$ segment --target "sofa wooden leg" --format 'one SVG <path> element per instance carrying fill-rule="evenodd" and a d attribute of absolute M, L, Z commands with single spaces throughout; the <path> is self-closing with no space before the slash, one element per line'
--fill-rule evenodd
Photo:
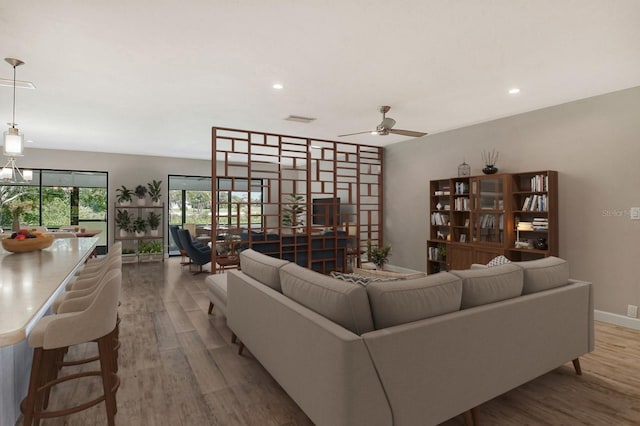
<path fill-rule="evenodd" d="M 214 306 L 213 302 L 210 302 L 208 310 L 208 314 L 211 315 L 213 310 Z"/>
<path fill-rule="evenodd" d="M 582 372 L 579 358 L 577 358 L 573 360 L 572 359 L 573 365 L 577 375 L 582 375 Z"/>
<path fill-rule="evenodd" d="M 464 418 L 465 426 L 479 426 L 479 420 L 478 407 L 474 407 L 464 413 Z"/>
<path fill-rule="evenodd" d="M 239 342 L 238 355 L 240 355 L 241 356 L 244 349 L 244 345 L 241 341 Z"/>
<path fill-rule="evenodd" d="M 234 345 L 237 341 L 237 335 L 236 337 L 235 333 L 232 333 L 231 341 Z"/>

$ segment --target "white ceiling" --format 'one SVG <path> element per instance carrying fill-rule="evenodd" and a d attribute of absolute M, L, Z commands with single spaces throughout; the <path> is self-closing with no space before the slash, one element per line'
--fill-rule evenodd
<path fill-rule="evenodd" d="M 30 143 L 26 147 L 142 154 L 209 159 L 212 125 L 336 140 L 338 134 L 372 130 L 380 120 L 378 105 L 392 105 L 389 115 L 397 120 L 396 128 L 434 133 L 640 85 L 640 0 L 326 0 L 322 1 L 214 0 L 8 1 L 0 5 L 0 56 L 19 58 L 27 63 L 17 70 L 17 79 L 32 81 L 38 89 L 17 91 L 16 121 Z M 400 136 L 374 136 L 367 134 L 342 139 L 359 143 L 384 145 L 408 139 Z M 11 121 L 11 88 L 0 87 L 0 121 Z M 318 118 L 310 125 L 282 120 L 290 114 Z M 10 64 L 0 63 L 0 77 L 13 78 Z M 518 96 L 506 93 L 513 85 L 522 89 Z M 271 87 L 276 81 L 286 85 L 280 92 Z"/>

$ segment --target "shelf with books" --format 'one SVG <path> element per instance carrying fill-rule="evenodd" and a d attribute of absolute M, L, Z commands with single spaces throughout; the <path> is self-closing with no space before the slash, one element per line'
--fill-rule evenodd
<path fill-rule="evenodd" d="M 515 231 L 512 236 L 512 240 L 509 249 L 509 253 L 513 260 L 525 260 L 553 255 L 558 256 L 558 171 L 548 171 L 539 171 L 512 174 L 512 201 L 513 209 L 511 213 Z M 536 245 L 539 249 L 533 249 Z"/>
<path fill-rule="evenodd" d="M 436 240 L 438 241 L 431 240 L 427 240 L 427 273 L 430 274 L 448 270 L 447 269 L 446 260 L 446 256 L 447 246 L 446 241 Z"/>
<path fill-rule="evenodd" d="M 503 255 L 512 260 L 530 260 L 558 254 L 558 174 L 554 171 L 537 171 L 520 173 L 488 175 L 435 180 L 430 182 L 430 229 L 427 258 L 428 274 L 442 270 L 443 263 L 447 269 L 466 269 L 473 263 L 486 263 L 496 256 Z M 445 261 L 429 258 L 430 250 L 439 246 L 445 246 L 447 254 Z"/>

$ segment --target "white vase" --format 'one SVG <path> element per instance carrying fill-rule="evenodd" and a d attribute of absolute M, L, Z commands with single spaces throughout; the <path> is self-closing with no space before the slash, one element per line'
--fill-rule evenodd
<path fill-rule="evenodd" d="M 144 198 L 138 198 L 137 203 L 140 206 L 144 206 L 146 203 L 146 199 Z"/>
<path fill-rule="evenodd" d="M 129 200 L 127 201 L 120 201 L 120 205 L 123 206 L 127 206 L 131 205 L 131 201 Z"/>
<path fill-rule="evenodd" d="M 154 237 L 160 236 L 159 235 L 159 230 L 157 229 L 154 229 L 150 230 L 150 235 Z"/>
<path fill-rule="evenodd" d="M 156 200 L 155 202 L 154 200 L 152 204 L 155 206 L 160 206 L 161 204 L 160 200 Z"/>
<path fill-rule="evenodd" d="M 128 236 L 128 232 L 124 229 L 120 229 L 120 237 L 122 238 L 126 238 Z"/>
<path fill-rule="evenodd" d="M 138 238 L 144 237 L 145 236 L 145 232 L 143 232 L 135 231 L 135 236 Z"/>

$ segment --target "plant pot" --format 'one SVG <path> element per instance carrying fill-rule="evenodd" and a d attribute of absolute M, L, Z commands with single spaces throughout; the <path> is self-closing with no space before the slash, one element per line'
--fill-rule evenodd
<path fill-rule="evenodd" d="M 155 206 L 160 206 L 161 204 L 160 200 L 156 200 L 152 202 L 152 205 Z"/>
<path fill-rule="evenodd" d="M 159 230 L 157 229 L 154 229 L 150 230 L 150 235 L 154 237 L 160 236 L 159 235 Z"/>
<path fill-rule="evenodd" d="M 146 203 L 146 199 L 144 198 L 138 198 L 137 202 L 138 206 L 144 206 Z"/>
<path fill-rule="evenodd" d="M 135 231 L 135 236 L 138 238 L 144 237 L 145 236 L 145 232 L 143 232 Z"/>
<path fill-rule="evenodd" d="M 482 170 L 484 174 L 494 174 L 498 172 L 498 168 L 497 168 L 493 165 L 486 165 Z"/>
<path fill-rule="evenodd" d="M 125 238 L 128 237 L 128 232 L 126 230 L 122 229 L 120 229 L 119 234 L 121 238 Z"/>
<path fill-rule="evenodd" d="M 118 203 L 122 206 L 129 206 L 131 205 L 131 201 L 129 200 L 127 201 L 121 201 Z"/>

